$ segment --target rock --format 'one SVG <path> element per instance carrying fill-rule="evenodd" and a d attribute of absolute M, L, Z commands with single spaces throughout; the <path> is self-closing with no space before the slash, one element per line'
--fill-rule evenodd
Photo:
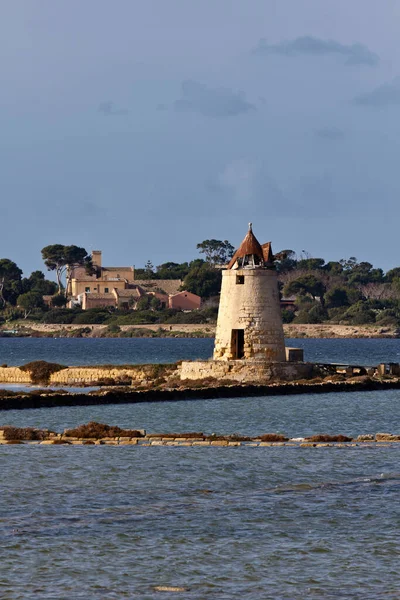
<path fill-rule="evenodd" d="M 356 439 L 356 442 L 375 441 L 375 435 L 373 434 L 361 434 L 363 435 L 359 435 Z"/>
<path fill-rule="evenodd" d="M 375 437 L 376 441 L 400 441 L 400 435 L 396 435 L 388 433 L 376 433 Z"/>
<path fill-rule="evenodd" d="M 181 586 L 154 586 L 154 591 L 161 592 L 185 592 L 190 590 L 190 588 Z"/>

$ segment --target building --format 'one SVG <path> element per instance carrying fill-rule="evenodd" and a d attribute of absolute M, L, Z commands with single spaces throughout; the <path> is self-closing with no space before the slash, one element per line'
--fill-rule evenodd
<path fill-rule="evenodd" d="M 312 365 L 303 362 L 302 349 L 285 348 L 284 334 L 281 313 L 277 276 L 274 263 L 274 257 L 270 243 L 261 245 L 254 235 L 251 223 L 243 241 L 222 274 L 222 282 L 215 340 L 213 360 L 184 362 L 181 366 L 181 380 L 196 380 L 213 378 L 217 381 L 235 381 L 251 383 L 267 382 L 277 379 L 286 381 L 311 377 Z"/>
<path fill-rule="evenodd" d="M 75 267 L 71 269 L 67 290 L 67 294 L 70 299 L 69 306 L 80 306 L 84 309 L 110 307 L 136 310 L 138 301 L 142 298 L 147 296 L 151 300 L 154 296 L 159 300 L 161 308 L 176 308 L 182 310 L 194 310 L 200 308 L 201 302 L 200 297 L 187 291 L 181 291 L 182 280 L 136 280 L 134 267 L 103 267 L 102 262 L 102 252 L 98 250 L 92 252 L 92 260 L 94 271 L 90 276 L 84 267 Z"/>
<path fill-rule="evenodd" d="M 285 361 L 285 346 L 277 277 L 270 242 L 261 246 L 254 235 L 250 223 L 248 233 L 223 273 L 214 352 L 214 360 L 250 359 L 272 362 Z"/>
<path fill-rule="evenodd" d="M 196 310 L 200 308 L 201 302 L 201 297 L 193 293 L 186 291 L 182 291 L 177 293 L 169 295 L 169 308 L 173 309 L 177 309 L 181 310 L 186 311 Z"/>
<path fill-rule="evenodd" d="M 92 252 L 92 261 L 94 269 L 94 275 L 87 274 L 85 267 L 74 267 L 71 269 L 67 293 L 67 297 L 78 298 L 82 293 L 98 294 L 96 295 L 110 294 L 113 289 L 126 289 L 129 285 L 134 283 L 134 266 L 124 267 L 102 267 L 102 252 L 98 250 Z"/>

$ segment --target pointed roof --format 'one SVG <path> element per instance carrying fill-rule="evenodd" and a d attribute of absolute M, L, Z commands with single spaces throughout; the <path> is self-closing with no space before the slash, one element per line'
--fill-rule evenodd
<path fill-rule="evenodd" d="M 252 230 L 252 223 L 249 223 L 249 229 L 239 248 L 235 253 L 227 267 L 228 269 L 232 269 L 238 259 L 249 255 L 253 255 L 258 257 L 262 263 L 267 262 L 272 262 L 273 258 L 272 257 L 271 244 L 268 243 L 261 246 L 254 234 Z"/>

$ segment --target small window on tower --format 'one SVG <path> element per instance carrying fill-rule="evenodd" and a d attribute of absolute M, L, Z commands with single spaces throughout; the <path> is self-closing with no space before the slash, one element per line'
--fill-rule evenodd
<path fill-rule="evenodd" d="M 109 288 L 105 287 L 104 290 L 105 293 L 109 293 Z"/>
<path fill-rule="evenodd" d="M 245 279 L 244 275 L 236 275 L 236 284 L 244 284 L 244 279 Z"/>

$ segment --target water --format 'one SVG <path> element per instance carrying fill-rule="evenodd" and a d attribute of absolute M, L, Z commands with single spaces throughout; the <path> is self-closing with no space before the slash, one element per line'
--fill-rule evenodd
<path fill-rule="evenodd" d="M 179 339 L 163 338 L 112 338 L 108 339 L 84 338 L 0 338 L 0 365 L 18 366 L 34 360 L 43 360 L 68 365 L 157 363 L 166 362 L 175 362 L 180 360 L 209 359 L 212 355 L 214 340 L 205 338 L 201 339 L 183 338 Z M 375 365 L 381 362 L 400 362 L 400 339 L 287 339 L 285 345 L 304 348 L 305 359 L 312 362 L 330 362 L 341 363 L 345 362 L 364 365 Z"/>
<path fill-rule="evenodd" d="M 308 598 L 357 599 L 398 598 L 400 584 L 398 567 L 399 549 L 398 539 L 400 478 L 398 472 L 400 449 L 375 449 L 207 448 L 180 448 L 7 446 L 0 448 L 0 457 L 4 479 L 0 512 L 0 597 L 10 600 L 63 599 L 156 599 L 164 596 L 152 590 L 157 585 L 187 586 L 191 589 L 183 594 L 165 593 L 164 598 L 206 599 L 260 598 L 299 599 Z"/>
<path fill-rule="evenodd" d="M 195 339 L 187 338 L 174 339 L 166 338 L 81 338 L 0 338 L 0 364 L 6 364 L 10 366 L 22 365 L 35 360 L 44 360 L 70 366 L 82 365 L 113 364 L 163 363 L 167 362 L 171 363 L 186 359 L 191 360 L 201 358 L 208 358 L 212 355 L 214 339 L 204 338 Z"/>
<path fill-rule="evenodd" d="M 320 433 L 339 433 L 354 436 L 364 433 L 389 432 L 400 433 L 400 390 L 389 390 L 378 392 L 364 392 L 297 395 L 163 402 L 117 405 L 63 407 L 8 411 L 0 412 L 0 423 L 18 426 L 48 427 L 59 431 L 93 420 L 131 429 L 145 429 L 150 433 L 163 432 L 199 431 L 208 433 L 256 435 L 262 433 L 279 432 L 295 437 Z"/>
<path fill-rule="evenodd" d="M 0 597 L 9 600 L 77 600 L 182 598 L 187 599 L 339 599 L 369 600 L 398 598 L 400 590 L 398 529 L 400 522 L 400 444 L 392 448 L 226 448 L 116 447 L 0 446 L 1 481 L 0 526 Z M 400 432 L 399 413 L 400 390 L 381 392 L 205 400 L 129 405 L 59 408 L 4 412 L 2 423 L 55 428 L 59 430 L 92 420 L 152 431 L 189 431 L 254 434 L 279 430 L 293 437 L 321 432 L 355 434 L 380 431 Z M 158 356 L 160 362 L 172 361 L 171 354 L 210 352 L 210 340 L 1 340 L 12 344 L 0 347 L 3 362 L 38 359 L 30 342 L 38 343 L 42 358 L 76 365 L 99 355 L 102 363 L 118 362 L 108 357 L 117 355 L 120 362 L 134 362 L 132 357 Z M 400 347 L 400 340 L 296 340 L 290 343 L 307 346 L 308 359 L 368 364 L 396 360 Z M 180 594 L 154 592 L 154 586 L 183 586 L 191 589 Z M 97 342 L 105 343 L 102 355 Z"/>

